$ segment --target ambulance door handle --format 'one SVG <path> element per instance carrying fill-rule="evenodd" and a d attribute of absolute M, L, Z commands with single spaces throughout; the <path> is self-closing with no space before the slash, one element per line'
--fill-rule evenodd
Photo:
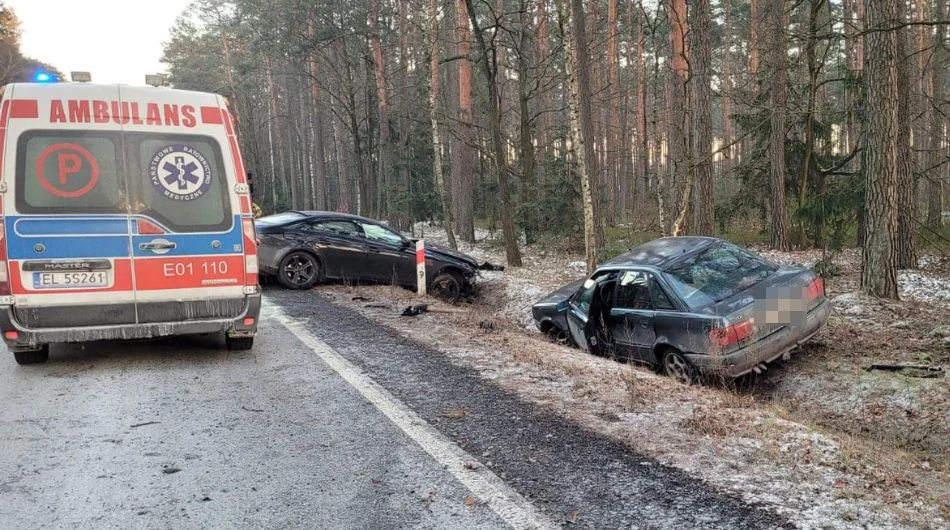
<path fill-rule="evenodd" d="M 149 250 L 161 253 L 161 251 L 168 251 L 176 248 L 177 247 L 176 243 L 165 240 L 161 241 L 154 241 L 146 243 L 140 243 L 139 246 L 140 250 Z"/>

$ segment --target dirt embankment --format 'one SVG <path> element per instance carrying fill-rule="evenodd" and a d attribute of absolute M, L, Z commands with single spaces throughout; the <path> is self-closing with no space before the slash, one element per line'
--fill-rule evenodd
<path fill-rule="evenodd" d="M 531 325 L 530 305 L 544 293 L 584 274 L 578 257 L 528 248 L 523 269 L 486 273 L 478 301 L 411 318 L 398 316 L 403 308 L 421 301 L 409 291 L 391 287 L 324 286 L 319 289 L 341 303 L 353 307 L 394 330 L 444 351 L 449 360 L 477 369 L 487 379 L 512 392 L 743 498 L 789 516 L 801 528 L 950 528 L 950 450 L 948 444 L 950 377 L 920 378 L 914 372 L 866 371 L 871 364 L 923 364 L 947 368 L 950 363 L 950 308 L 941 303 L 942 292 L 950 292 L 945 263 L 929 259 L 922 270 L 901 274 L 901 285 L 907 301 L 891 303 L 856 296 L 856 252 L 844 252 L 833 261 L 840 275 L 828 279 L 828 290 L 836 311 L 821 334 L 788 362 L 773 364 L 764 375 L 723 384 L 685 387 L 646 368 L 629 366 L 546 341 Z M 503 255 L 489 240 L 463 250 L 484 259 L 503 264 Z M 820 257 L 815 253 L 764 253 L 775 262 L 813 264 Z"/>

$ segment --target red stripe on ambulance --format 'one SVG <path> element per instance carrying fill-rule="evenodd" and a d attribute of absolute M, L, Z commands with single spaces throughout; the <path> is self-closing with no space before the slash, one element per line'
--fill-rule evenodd
<path fill-rule="evenodd" d="M 3 168 L 3 163 L 5 148 L 5 143 L 9 109 L 9 100 L 2 102 L 2 107 L 0 107 L 0 168 Z M 0 199 L 0 216 L 3 212 L 3 201 Z M 0 181 L 4 172 L 0 171 Z"/>
<path fill-rule="evenodd" d="M 240 255 L 155 258 L 136 258 L 135 265 L 136 286 L 138 290 L 154 290 L 211 287 L 244 286 L 244 256 Z"/>
<path fill-rule="evenodd" d="M 207 124 L 215 124 L 219 125 L 223 122 L 220 108 L 207 106 L 202 106 L 200 109 L 200 114 L 202 123 Z"/>
<path fill-rule="evenodd" d="M 35 119 L 39 117 L 38 100 L 16 99 L 11 100 L 10 117 L 14 118 Z"/>

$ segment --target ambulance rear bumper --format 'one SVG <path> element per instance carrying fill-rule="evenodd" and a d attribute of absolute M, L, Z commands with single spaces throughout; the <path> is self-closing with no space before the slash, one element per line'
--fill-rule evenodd
<path fill-rule="evenodd" d="M 17 321 L 12 305 L 0 310 L 0 330 L 7 345 L 12 350 L 26 351 L 38 349 L 46 344 L 86 342 L 104 340 L 127 340 L 157 338 L 170 336 L 224 332 L 233 337 L 250 337 L 255 336 L 261 303 L 261 294 L 257 293 L 245 297 L 244 311 L 236 317 L 182 321 L 74 327 L 28 328 Z M 16 331 L 16 339 L 9 336 L 12 331 Z"/>

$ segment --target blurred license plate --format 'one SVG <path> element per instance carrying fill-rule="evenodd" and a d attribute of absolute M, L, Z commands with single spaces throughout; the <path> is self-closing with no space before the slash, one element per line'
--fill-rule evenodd
<path fill-rule="evenodd" d="M 109 271 L 104 270 L 100 271 L 68 272 L 33 272 L 33 289 L 93 288 L 106 287 L 110 285 Z"/>

